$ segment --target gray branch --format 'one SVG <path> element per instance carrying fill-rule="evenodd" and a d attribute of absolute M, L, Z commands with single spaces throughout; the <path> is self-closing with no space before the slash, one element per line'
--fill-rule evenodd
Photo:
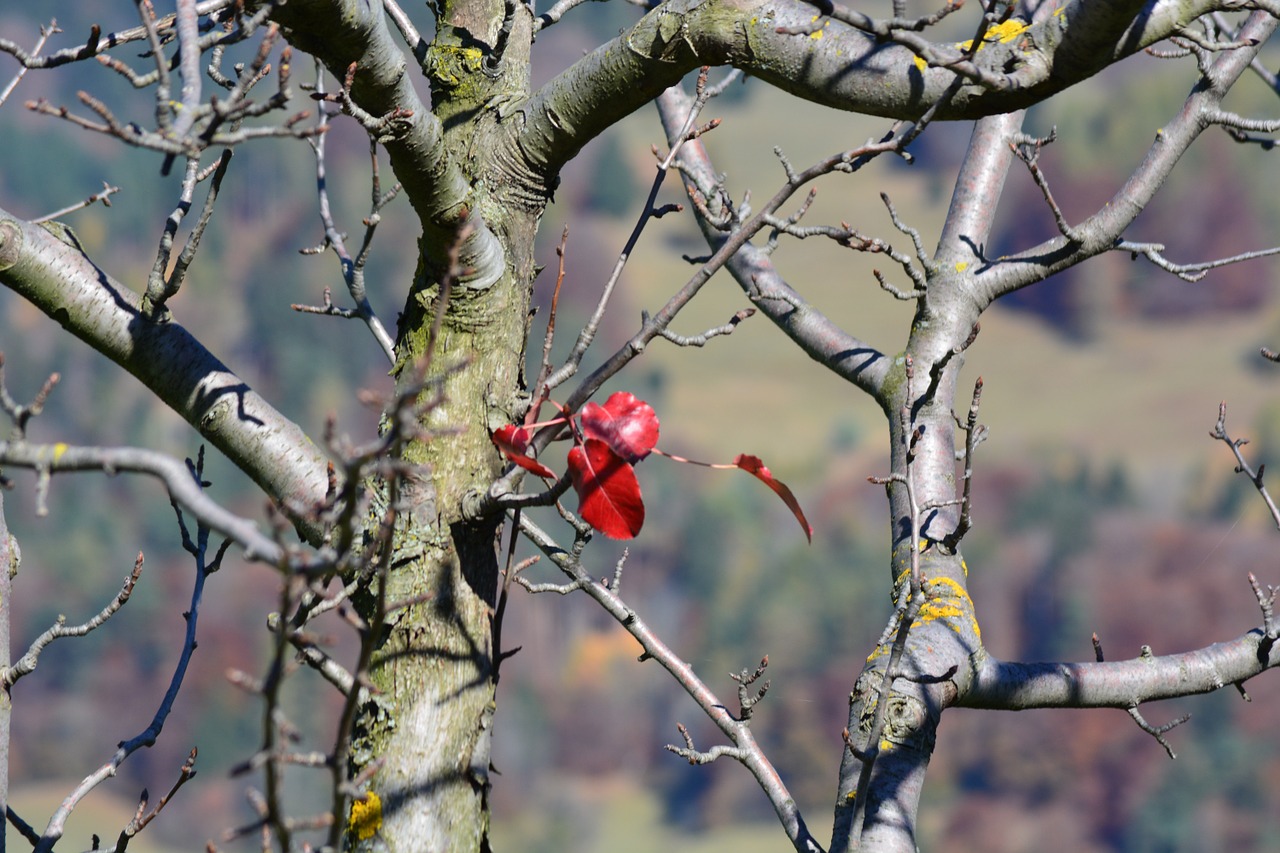
<path fill-rule="evenodd" d="M 764 252 L 747 242 L 726 263 L 727 268 L 748 295 L 756 294 L 752 302 L 813 359 L 872 394 L 877 395 L 888 369 L 887 359 L 877 350 L 841 329 L 823 314 L 810 306 L 785 281 Z M 677 132 L 682 125 L 691 99 L 680 88 L 671 88 L 658 98 L 659 112 L 668 135 Z M 686 174 L 696 171 L 700 185 L 714 185 L 715 171 L 700 140 L 692 140 L 683 147 L 682 159 Z M 726 236 L 700 216 L 699 221 L 708 240 L 713 247 L 723 244 Z"/>
<path fill-rule="evenodd" d="M 594 136 L 644 105 L 701 65 L 732 65 L 791 94 L 835 109 L 916 121 L 947 95 L 934 117 L 939 120 L 973 119 L 1019 110 L 1086 79 L 1119 60 L 1179 32 L 1186 21 L 1231 5 L 1227 0 L 1127 0 L 1104 3 L 1077 0 L 1012 36 L 985 43 L 970 60 L 965 74 L 944 66 L 917 65 L 917 51 L 959 56 L 953 47 L 913 39 L 915 50 L 834 18 L 814 23 L 815 5 L 797 0 L 668 0 L 623 34 L 589 54 L 537 91 L 525 106 L 519 149 L 534 167 L 553 174 Z M 967 78 L 954 92 L 948 92 L 962 75 Z M 820 28 L 821 46 L 812 37 Z"/>
<path fill-rule="evenodd" d="M 1164 656 L 1144 655 L 1127 661 L 1068 663 L 1013 663 L 988 658 L 979 666 L 968 689 L 961 692 L 956 704 L 961 707 L 1012 710 L 1039 708 L 1130 708 L 1146 702 L 1210 693 L 1229 684 L 1238 684 L 1280 664 L 1280 649 L 1257 628 L 1239 638 L 1192 651 Z"/>
<path fill-rule="evenodd" d="M 1194 86 L 1179 114 L 1157 132 L 1156 138 L 1143 162 L 1106 205 L 1088 219 L 1072 228 L 1075 240 L 1060 236 L 1018 253 L 996 260 L 986 260 L 987 265 L 974 279 L 975 294 L 981 307 L 1000 296 L 1042 280 L 1098 254 L 1124 246 L 1123 233 L 1165 182 L 1182 155 L 1206 127 L 1212 126 L 1211 117 L 1219 114 L 1222 101 L 1240 75 L 1248 69 L 1261 47 L 1276 29 L 1280 21 L 1260 11 L 1251 16 L 1241 29 L 1238 38 L 1252 45 L 1215 55 L 1208 74 Z"/>
<path fill-rule="evenodd" d="M 796 803 L 749 727 L 749 715 L 735 717 L 686 661 L 682 660 L 633 609 L 628 606 L 608 584 L 595 582 L 579 560 L 580 546 L 568 552 L 549 535 L 522 514 L 519 520 L 521 532 L 571 579 L 564 586 L 524 584 L 541 590 L 565 594 L 578 590 L 584 591 L 638 641 L 644 650 L 643 660 L 655 660 L 661 665 L 732 743 L 732 747 L 719 747 L 712 752 L 716 755 L 728 755 L 741 762 L 754 776 L 773 806 L 795 850 L 801 853 L 821 853 L 822 848 L 810 833 Z M 696 757 L 695 752 L 680 754 L 687 758 Z"/>
<path fill-rule="evenodd" d="M 285 508 L 307 538 L 319 537 L 320 530 L 301 515 L 324 500 L 327 487 L 326 456 L 299 427 L 265 401 L 176 322 L 151 322 L 142 314 L 139 297 L 95 266 L 79 247 L 72 232 L 55 223 L 41 227 L 18 219 L 0 208 L 0 281 L 101 353 L 131 373 L 251 477 L 262 489 Z"/>
<path fill-rule="evenodd" d="M 381 3 L 356 0 L 294 0 L 275 9 L 271 17 L 285 28 L 288 41 L 318 58 L 339 81 L 345 79 L 352 64 L 357 66 L 350 97 L 362 110 L 376 117 L 399 111 L 403 117 L 395 123 L 395 132 L 383 140 L 394 170 L 423 225 L 428 246 L 439 259 L 464 227 L 469 235 L 459 253 L 459 265 L 464 271 L 457 283 L 469 289 L 484 289 L 495 283 L 504 272 L 505 254 L 496 236 L 489 229 L 472 197 L 471 184 L 446 150 L 441 122 L 420 99 L 406 70 L 406 60 L 390 30 Z"/>
<path fill-rule="evenodd" d="M 175 503 L 187 509 L 204 525 L 240 544 L 245 550 L 246 558 L 271 563 L 280 563 L 285 553 L 274 540 L 260 532 L 254 522 L 234 514 L 206 496 L 184 463 L 170 456 L 143 448 L 121 447 L 80 447 L 61 444 L 45 445 L 0 440 L 0 465 L 32 469 L 44 476 L 65 472 L 100 471 L 108 473 L 131 472 L 148 474 L 161 480 Z"/>

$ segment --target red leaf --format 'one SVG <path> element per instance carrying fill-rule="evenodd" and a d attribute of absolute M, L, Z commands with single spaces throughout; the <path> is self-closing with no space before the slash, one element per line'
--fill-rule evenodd
<path fill-rule="evenodd" d="M 528 429 L 512 425 L 507 425 L 497 429 L 490 438 L 508 460 L 525 469 L 541 477 L 556 479 L 555 473 L 544 465 L 525 454 L 531 435 Z"/>
<path fill-rule="evenodd" d="M 591 402 L 586 404 L 581 411 L 581 421 L 585 437 L 598 439 L 606 443 L 619 457 L 632 464 L 646 457 L 656 445 L 659 435 L 659 421 L 652 407 L 628 392 L 617 392 L 610 396 L 603 406 Z"/>
<path fill-rule="evenodd" d="M 790 509 L 811 542 L 813 531 L 806 518 L 797 500 L 789 488 L 783 483 L 774 478 L 768 467 L 756 456 L 741 454 L 733 460 L 736 466 L 758 478 L 777 494 Z"/>
<path fill-rule="evenodd" d="M 568 467 L 574 488 L 580 499 L 579 512 L 582 518 L 606 536 L 615 539 L 635 538 L 643 525 L 645 512 L 638 481 L 631 465 L 613 451 L 607 443 L 597 438 L 587 438 L 582 446 L 576 446 L 568 453 Z"/>

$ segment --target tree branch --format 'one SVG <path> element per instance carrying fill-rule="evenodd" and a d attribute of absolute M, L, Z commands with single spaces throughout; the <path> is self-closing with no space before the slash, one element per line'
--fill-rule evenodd
<path fill-rule="evenodd" d="M 755 305 L 814 360 L 876 397 L 888 370 L 887 359 L 873 347 L 846 332 L 802 299 L 781 276 L 766 253 L 746 241 L 724 265 L 747 294 L 767 294 L 770 298 L 755 298 Z M 700 139 L 685 143 L 682 153 L 682 166 L 692 184 L 703 186 L 715 185 L 715 170 Z M 669 137 L 682 126 L 692 99 L 678 87 L 672 87 L 658 98 L 659 113 Z M 698 216 L 699 223 L 712 248 L 718 250 L 726 241 L 726 235 L 715 228 L 702 214 Z"/>
<path fill-rule="evenodd" d="M 356 0 L 294 0 L 275 9 L 271 17 L 283 26 L 290 43 L 320 59 L 337 80 L 343 80 L 353 62 L 357 68 L 351 91 L 352 100 L 373 117 L 401 111 L 393 131 L 381 140 L 390 156 L 392 166 L 421 221 L 430 255 L 442 262 L 460 229 L 469 228 L 468 237 L 459 252 L 459 265 L 464 271 L 457 283 L 464 288 L 483 289 L 495 283 L 504 272 L 504 252 L 495 235 L 489 229 L 474 202 L 469 181 L 446 151 L 441 123 L 421 101 L 406 70 L 406 61 L 389 29 L 381 3 Z"/>
<path fill-rule="evenodd" d="M 321 531 L 298 513 L 323 502 L 327 487 L 327 459 L 302 429 L 261 398 L 176 322 L 151 322 L 142 314 L 139 297 L 96 267 L 80 248 L 73 233 L 58 224 L 39 226 L 23 221 L 0 209 L 0 281 L 95 349 L 131 373 L 254 480 L 263 490 L 283 507 L 306 537 L 316 539 Z"/>
<path fill-rule="evenodd" d="M 546 589 L 564 594 L 576 590 L 584 591 L 639 642 L 644 651 L 641 660 L 655 659 L 687 693 L 733 744 L 733 748 L 719 747 L 712 754 L 727 754 L 742 763 L 752 774 L 772 804 L 794 849 L 802 853 L 821 853 L 822 848 L 810 833 L 794 799 L 750 730 L 750 699 L 745 699 L 739 717 L 734 717 L 688 663 L 678 657 L 641 617 L 618 596 L 616 589 L 620 579 L 620 568 L 613 585 L 596 582 L 582 565 L 580 558 L 583 543 L 579 540 L 569 552 L 558 545 L 555 540 L 522 514 L 519 520 L 522 533 L 572 580 L 568 585 Z M 681 753 L 693 763 L 705 763 L 712 759 L 696 760 L 697 754 L 689 745 L 690 753 Z M 745 671 L 742 677 L 734 677 L 741 684 L 750 677 Z M 534 585 L 523 583 L 532 590 Z M 747 695 L 740 690 L 740 697 Z"/>
<path fill-rule="evenodd" d="M 518 144 L 532 165 L 552 174 L 604 129 L 643 106 L 700 65 L 731 65 L 794 95 L 835 109 L 907 120 L 919 119 L 954 87 L 961 75 L 950 67 L 929 67 L 917 54 L 928 43 L 918 36 L 916 49 L 885 40 L 878 32 L 902 32 L 889 22 L 866 20 L 871 33 L 840 20 L 825 18 L 815 24 L 815 4 L 789 0 L 668 0 L 623 34 L 584 57 L 535 93 L 526 106 Z M 984 43 L 969 61 L 974 71 L 964 76 L 1001 80 L 1000 88 L 964 79 L 934 116 L 940 120 L 973 119 L 1019 110 L 1088 78 L 1121 59 L 1178 32 L 1185 22 L 1231 4 L 1223 0 L 1127 0 L 1100 4 L 1074 0 L 1058 12 L 1007 37 Z M 931 45 L 939 53 L 959 54 L 955 46 Z"/>
<path fill-rule="evenodd" d="M 1126 661 L 1070 663 L 1011 663 L 988 658 L 979 665 L 971 685 L 956 698 L 957 707 L 1011 710 L 1038 708 L 1129 708 L 1145 702 L 1203 694 L 1246 680 L 1280 664 L 1280 649 L 1257 628 L 1237 639 L 1178 654 L 1140 657 Z"/>
<path fill-rule="evenodd" d="M 175 458 L 144 448 L 75 447 L 63 444 L 46 445 L 0 440 L 0 464 L 35 470 L 44 478 L 55 473 L 87 471 L 146 473 L 163 481 L 173 502 L 186 508 L 203 524 L 245 547 L 246 558 L 272 563 L 280 563 L 285 553 L 274 540 L 260 532 L 254 522 L 234 514 L 206 496 L 198 483 L 194 482 L 186 466 Z"/>
<path fill-rule="evenodd" d="M 1221 103 L 1237 79 L 1247 68 L 1280 22 L 1266 13 L 1258 12 L 1251 15 L 1239 32 L 1238 39 L 1251 45 L 1216 55 L 1207 73 L 1193 88 L 1178 115 L 1157 132 L 1156 138 L 1143 162 L 1111 199 L 1092 216 L 1071 229 L 1075 239 L 1059 236 L 1030 249 L 995 260 L 986 260 L 987 265 L 975 277 L 975 293 L 982 307 L 1000 296 L 1037 282 L 1103 252 L 1122 247 L 1122 234 L 1164 183 L 1182 155 L 1206 127 L 1211 126 L 1210 118 L 1219 112 Z"/>

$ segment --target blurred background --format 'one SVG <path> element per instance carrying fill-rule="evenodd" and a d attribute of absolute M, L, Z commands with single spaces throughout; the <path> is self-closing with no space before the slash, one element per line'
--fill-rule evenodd
<path fill-rule="evenodd" d="M 1229 429 L 1258 463 L 1280 455 L 1280 369 L 1256 354 L 1280 342 L 1273 260 L 1222 268 L 1192 285 L 1127 256 L 1107 255 L 1007 299 L 987 312 L 964 373 L 986 380 L 981 418 L 992 430 L 978 457 L 973 531 L 965 542 L 974 599 L 990 653 L 1009 660 L 1092 659 L 1092 631 L 1112 658 L 1178 651 L 1241 635 L 1261 620 L 1245 574 L 1280 584 L 1280 536 L 1225 447 L 1207 436 L 1225 399 Z M 817 533 L 809 546 L 782 503 L 739 473 L 693 469 L 653 457 L 638 469 L 650 515 L 627 560 L 624 596 L 726 700 L 735 694 L 728 676 L 769 656 L 772 688 L 753 725 L 820 839 L 828 833 L 849 690 L 890 611 L 884 493 L 865 478 L 886 473 L 886 431 L 877 406 L 815 365 L 757 317 L 700 350 L 655 344 L 617 380 L 658 410 L 664 451 L 712 462 L 754 452 L 795 491 Z M 637 664 L 638 646 L 585 597 L 513 593 L 504 636 L 523 650 L 503 668 L 495 744 L 495 850 L 534 853 L 779 850 L 786 842 L 747 771 L 727 761 L 696 769 L 663 751 L 683 721 L 704 749 L 717 738 L 656 664 Z M 1176 762 L 1119 710 L 1001 713 L 954 710 L 945 716 L 921 811 L 922 849 L 1134 851 L 1280 850 L 1280 746 L 1274 726 L 1280 679 L 1260 678 L 1245 703 L 1235 691 L 1142 709 L 1155 725 L 1190 710 L 1193 719 L 1170 735 Z M 34 478 L 18 471 L 4 508 L 25 557 L 15 585 L 14 657 L 60 613 L 80 623 L 109 601 L 142 549 L 145 577 L 124 612 L 85 640 L 55 642 L 14 692 L 11 806 L 39 828 L 71 787 L 150 721 L 178 657 L 193 572 L 162 488 L 142 479 L 81 474 L 54 479 L 46 518 L 35 515 Z M 312 152 L 302 141 L 265 141 L 237 150 L 210 233 L 173 310 L 182 324 L 313 436 L 330 416 L 355 440 L 373 436 L 378 414 L 355 401 L 357 389 L 388 390 L 387 364 L 361 326 L 290 311 L 290 303 L 346 302 L 335 258 L 298 254 L 321 241 Z M 198 776 L 130 848 L 141 851 L 192 850 L 253 817 L 243 793 L 258 780 L 227 775 L 257 747 L 261 707 L 226 681 L 228 669 L 261 673 L 278 578 L 231 555 L 206 589 L 199 648 L 178 703 L 157 746 L 136 754 L 76 812 L 66 847 L 87 849 L 92 831 L 113 840 L 146 786 L 154 799 L 171 785 L 190 747 L 199 746 Z M 134 289 L 142 289 L 180 177 L 161 178 L 158 158 L 23 108 L 37 96 L 81 111 L 75 92 L 89 90 L 125 120 L 152 122 L 153 96 L 94 64 L 30 73 L 0 111 L 0 207 L 33 219 L 114 184 L 112 203 L 65 216 L 97 264 Z M 37 441 L 147 445 L 182 457 L 195 455 L 199 437 L 134 381 L 8 291 L 0 290 L 0 339 L 9 390 L 26 401 L 55 370 L 63 379 L 30 434 Z M 1059 133 L 1040 161 L 1068 218 L 1078 222 L 1111 197 L 1196 80 L 1193 61 L 1131 60 L 1031 111 L 1029 131 Z M 655 112 L 646 108 L 591 144 L 568 169 L 542 230 L 540 303 L 549 303 L 561 228 L 569 226 L 559 352 L 574 339 L 628 235 L 655 170 L 650 144 L 664 145 Z M 1187 263 L 1265 247 L 1280 240 L 1275 153 L 1207 132 L 1128 236 L 1167 244 L 1169 258 Z M 883 133 L 886 122 L 822 111 L 751 80 L 735 85 L 706 112 L 725 121 L 706 141 L 734 196 L 768 197 L 783 179 L 772 145 L 800 166 Z M 877 197 L 883 190 L 932 249 L 971 127 L 934 125 L 915 143 L 916 165 L 882 159 L 856 175 L 825 180 L 807 224 L 844 222 L 909 250 Z M 872 261 L 903 287 L 901 270 L 816 242 L 783 241 L 774 257 L 789 282 L 848 329 L 890 353 L 902 349 L 911 312 L 875 285 Z M 587 362 L 605 357 L 691 275 L 681 256 L 705 251 L 689 216 L 667 216 L 646 230 Z M 28 46 L 53 16 L 64 30 L 49 48 L 82 43 L 92 22 L 109 31 L 137 24 L 133 4 L 62 0 L 0 6 L 0 36 Z M 403 200 L 385 210 L 367 275 L 374 306 L 391 326 L 414 268 L 416 230 Z M 338 118 L 329 137 L 329 178 L 338 223 L 357 243 L 369 203 L 369 145 L 354 122 Z M 587 3 L 537 40 L 534 79 L 544 81 L 636 17 L 631 6 Z M 1014 166 L 987 254 L 1015 252 L 1054 233 L 1053 219 L 1028 175 Z M 306 672 L 290 680 L 289 708 L 314 749 L 325 749 L 338 697 Z M 686 335 L 721 324 L 748 302 L 728 275 L 718 275 L 675 324 Z M 205 467 L 214 495 L 242 514 L 262 517 L 262 497 L 214 453 Z M 1232 106 L 1248 115 L 1275 115 L 1275 93 L 1246 78 Z M 291 781 L 299 814 L 315 808 L 324 781 L 299 771 Z M 600 539 L 588 551 L 595 575 L 611 574 L 623 547 Z M 314 79 L 309 62 L 295 56 L 295 82 Z M 661 200 L 684 201 L 672 180 Z M 0 81 L 18 67 L 0 56 Z M 529 577 L 557 580 L 546 566 Z"/>

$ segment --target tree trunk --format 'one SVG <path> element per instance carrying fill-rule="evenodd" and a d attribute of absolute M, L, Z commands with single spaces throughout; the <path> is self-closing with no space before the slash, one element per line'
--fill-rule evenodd
<path fill-rule="evenodd" d="M 443 381 L 443 402 L 427 412 L 424 435 L 407 444 L 402 457 L 420 472 L 405 486 L 386 603 L 413 602 L 393 612 L 371 668 L 377 697 L 366 707 L 353 755 L 358 766 L 384 761 L 369 787 L 380 798 L 384 819 L 378 835 L 357 843 L 357 849 L 452 853 L 489 850 L 488 788 L 491 724 L 495 707 L 493 625 L 498 569 L 495 546 L 501 517 L 475 523 L 464 520 L 461 506 L 469 492 L 485 489 L 502 471 L 502 461 L 489 436 L 495 427 L 519 420 L 526 405 L 523 371 L 538 219 L 548 195 L 541 178 L 527 171 L 513 182 L 511 159 L 499 155 L 504 123 L 512 118 L 489 106 L 528 94 L 529 14 L 521 4 L 513 24 L 517 31 L 495 74 L 481 73 L 503 20 L 503 4 L 459 4 L 442 8 L 441 23 L 423 64 L 432 79 L 433 111 L 445 127 L 443 143 L 473 188 L 471 201 L 480 208 L 506 259 L 495 283 L 474 286 L 474 270 L 449 270 L 448 254 L 456 234 L 423 236 L 417 275 L 399 324 L 396 375 L 401 390 L 421 380 L 419 366 L 430 351 L 428 374 Z M 459 272 L 444 298 L 445 310 L 434 345 L 430 338 L 441 300 L 441 281 Z"/>
<path fill-rule="evenodd" d="M 886 485 L 890 507 L 892 591 L 898 610 L 876 649 L 872 651 L 850 697 L 849 740 L 861 755 L 845 750 L 840 771 L 832 851 L 861 849 L 910 853 L 919 847 L 915 834 L 919 801 L 942 713 L 970 681 L 983 655 L 981 633 L 967 588 L 968 568 L 952 535 L 958 526 L 955 400 L 958 374 L 979 313 L 977 306 L 946 285 L 944 267 L 931 269 L 926 297 L 920 301 L 907 350 L 897 357 L 881 392 L 890 434 L 890 469 L 895 476 Z"/>

